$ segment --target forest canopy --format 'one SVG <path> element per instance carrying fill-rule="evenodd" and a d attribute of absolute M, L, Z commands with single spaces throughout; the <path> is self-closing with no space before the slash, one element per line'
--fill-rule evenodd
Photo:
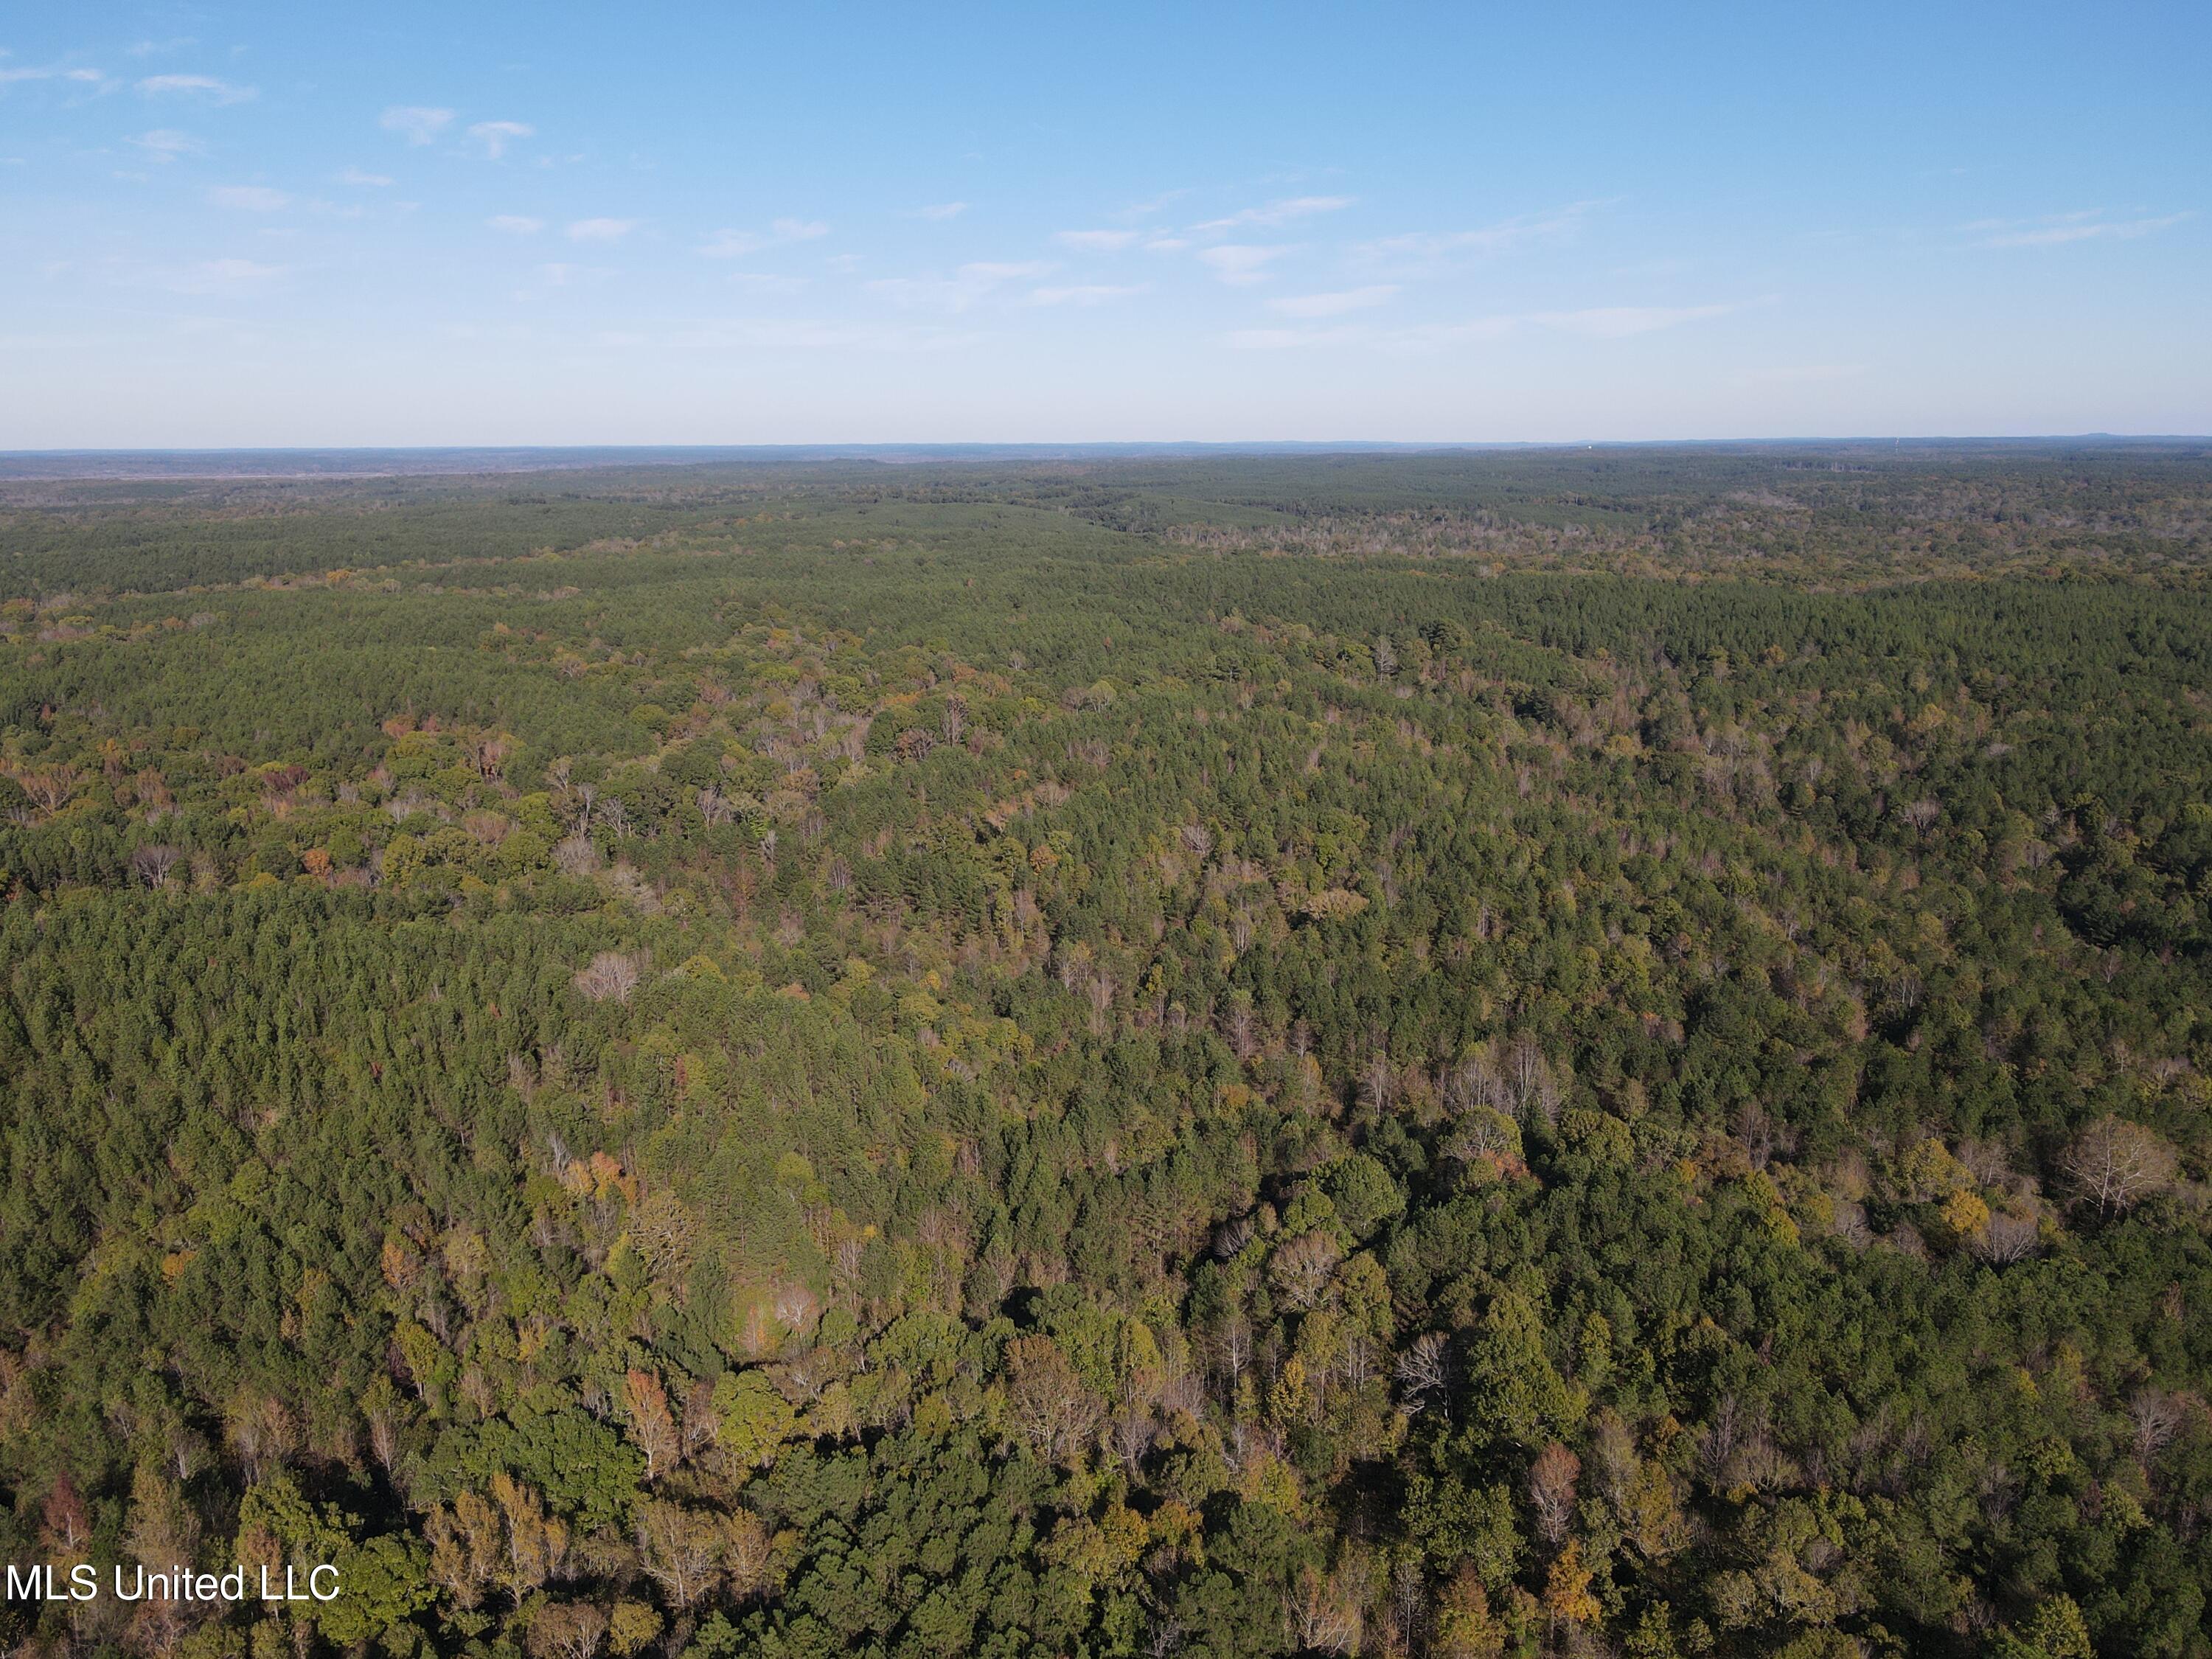
<path fill-rule="evenodd" d="M 2212 1589 L 2212 453 L 2201 446 L 1753 447 L 1480 454 L 694 463 L 428 477 L 0 480 L 0 1561 L 135 1567 L 334 1561 L 346 1587 L 330 1604 L 7 1603 L 0 1638 L 21 1652 L 195 1659 L 1005 1655 L 2205 1656 Z"/>

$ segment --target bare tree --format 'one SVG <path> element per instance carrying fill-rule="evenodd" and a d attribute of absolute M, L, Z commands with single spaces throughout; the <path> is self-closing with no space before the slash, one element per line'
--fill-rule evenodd
<path fill-rule="evenodd" d="M 381 1407 L 370 1408 L 366 1413 L 370 1449 L 379 1463 L 389 1475 L 395 1471 L 400 1452 L 399 1424 L 393 1410 Z"/>
<path fill-rule="evenodd" d="M 1555 1548 L 1565 1541 L 1572 1516 L 1581 1466 L 1579 1458 L 1561 1443 L 1553 1442 L 1547 1445 L 1533 1462 L 1528 1476 L 1528 1490 L 1540 1534 Z"/>
<path fill-rule="evenodd" d="M 1218 1350 L 1221 1368 L 1228 1373 L 1232 1387 L 1242 1376 L 1251 1359 L 1253 1335 L 1249 1322 L 1242 1312 L 1234 1312 L 1222 1323 L 1218 1336 Z"/>
<path fill-rule="evenodd" d="M 1059 1346 L 1047 1336 L 1019 1337 L 1007 1350 L 1007 1362 L 1012 1381 L 1008 1394 L 1009 1413 L 1017 1430 L 1043 1458 L 1053 1462 L 1070 1462 L 1088 1443 L 1099 1420 L 1100 1405 L 1084 1385 Z"/>
<path fill-rule="evenodd" d="M 2101 1216 L 2119 1213 L 2172 1185 L 2178 1166 L 2176 1152 L 2166 1140 L 2148 1127 L 2115 1117 L 2106 1117 L 2084 1131 L 2061 1160 L 2061 1168 L 2081 1201 L 2094 1203 Z"/>
<path fill-rule="evenodd" d="M 1618 1516 L 1626 1516 L 1639 1467 L 1632 1434 L 1620 1414 L 1609 1407 L 1599 1408 L 1591 1439 L 1592 1467 L 1597 1493 Z"/>
<path fill-rule="evenodd" d="M 797 1282 L 788 1282 L 779 1287 L 774 1298 L 772 1310 L 776 1319 L 788 1330 L 803 1334 L 811 1328 L 820 1310 L 815 1297 L 808 1287 Z"/>
<path fill-rule="evenodd" d="M 507 759 L 513 754 L 517 741 L 510 732 L 478 732 L 463 738 L 463 749 L 481 778 L 490 780 L 500 774 Z"/>
<path fill-rule="evenodd" d="M 670 1411 L 664 1388 L 652 1373 L 633 1369 L 626 1374 L 623 1394 L 629 1434 L 645 1460 L 645 1478 L 649 1484 L 677 1462 L 682 1452 L 682 1438 Z"/>
<path fill-rule="evenodd" d="M 1443 1149 L 1447 1156 L 1463 1164 L 1471 1164 L 1480 1159 L 1517 1160 L 1521 1154 L 1520 1134 L 1510 1118 L 1492 1109 L 1486 1107 L 1469 1109 L 1446 1141 Z"/>
<path fill-rule="evenodd" d="M 617 951 L 603 951 L 597 954 L 591 963 L 574 976 L 575 986 L 588 1000 L 598 1002 L 611 1000 L 627 1003 L 641 978 L 639 962 L 633 957 Z"/>
<path fill-rule="evenodd" d="M 1351 1655 L 1359 1650 L 1363 1624 L 1356 1601 L 1340 1581 L 1333 1577 L 1326 1579 L 1310 1565 L 1304 1569 L 1297 1583 L 1285 1595 L 1285 1623 L 1296 1645 L 1301 1652 Z"/>
<path fill-rule="evenodd" d="M 227 1436 L 252 1481 L 260 1481 L 282 1467 L 298 1451 L 300 1433 L 291 1414 L 279 1400 L 244 1393 L 233 1401 L 227 1413 Z"/>
<path fill-rule="evenodd" d="M 59 764 L 39 772 L 23 771 L 15 774 L 16 781 L 25 792 L 49 815 L 58 812 L 71 796 L 81 777 L 78 768 L 70 764 Z"/>
<path fill-rule="evenodd" d="M 2009 1265 L 2030 1257 L 2039 1246 L 2039 1228 L 2035 1217 L 2001 1211 L 1992 1214 L 1981 1234 L 1972 1241 L 1972 1246 L 1982 1259 L 1994 1265 Z"/>
<path fill-rule="evenodd" d="M 1334 1237 L 1316 1229 L 1290 1242 L 1275 1251 L 1267 1268 L 1270 1279 L 1293 1306 L 1303 1311 L 1313 1309 L 1327 1298 L 1341 1253 Z"/>
<path fill-rule="evenodd" d="M 1231 1260 L 1246 1248 L 1254 1236 L 1255 1224 L 1252 1216 L 1247 1214 L 1224 1219 L 1214 1230 L 1212 1244 L 1212 1253 L 1216 1260 L 1224 1261 Z"/>
<path fill-rule="evenodd" d="M 1486 1047 L 1453 1067 L 1443 1077 L 1442 1092 L 1446 1109 L 1455 1115 L 1468 1112 L 1479 1106 L 1502 1111 L 1512 1103 L 1510 1093 Z"/>
<path fill-rule="evenodd" d="M 680 1610 L 688 1608 L 714 1588 L 722 1574 L 725 1534 L 713 1515 L 660 1500 L 648 1500 L 639 1508 L 636 1531 L 641 1564 Z"/>
<path fill-rule="evenodd" d="M 739 1597 L 749 1597 L 757 1592 L 768 1577 L 774 1541 L 766 1525 L 752 1512 L 740 1510 L 722 1519 L 723 1568 L 730 1585 Z"/>
<path fill-rule="evenodd" d="M 1425 1625 L 1429 1601 L 1425 1577 L 1418 1558 L 1403 1556 L 1393 1565 L 1390 1585 L 1389 1607 L 1398 1648 L 1383 1650 L 1392 1651 L 1411 1649 L 1419 1638 Z"/>
<path fill-rule="evenodd" d="M 131 854 L 131 863 L 134 873 L 149 887 L 158 889 L 167 886 L 171 871 L 182 857 L 178 849 L 168 845 L 156 844 L 139 848 Z"/>
<path fill-rule="evenodd" d="M 863 1243 L 858 1238 L 848 1237 L 839 1241 L 833 1253 L 830 1265 L 833 1293 L 841 1294 L 848 1304 L 857 1304 L 864 1255 Z"/>
<path fill-rule="evenodd" d="M 1362 1073 L 1359 1083 L 1361 1098 L 1377 1115 L 1388 1112 L 1399 1097 L 1399 1076 L 1387 1054 L 1379 1052 L 1373 1055 Z"/>
<path fill-rule="evenodd" d="M 2135 1428 L 2135 1448 L 2137 1459 L 2147 1466 L 2175 1436 L 2186 1419 L 2183 1403 L 2172 1395 L 2147 1386 L 2137 1390 L 2129 1401 L 2128 1413 Z"/>
<path fill-rule="evenodd" d="M 1140 1479 L 1142 1462 L 1154 1443 L 1154 1421 L 1150 1404 L 1141 1397 L 1132 1397 L 1107 1419 L 1107 1442 L 1133 1484 Z"/>
<path fill-rule="evenodd" d="M 1394 1373 L 1406 1397 L 1417 1412 L 1425 1404 L 1428 1395 L 1441 1393 L 1449 1382 L 1449 1340 L 1443 1333 L 1431 1331 L 1419 1337 L 1397 1360 Z"/>
<path fill-rule="evenodd" d="M 1566 1541 L 1566 1529 L 1575 1516 L 1575 1484 L 1582 1476 L 1582 1459 L 1553 1439 L 1528 1466 L 1528 1504 L 1535 1511 L 1535 1528 L 1553 1549 Z"/>
<path fill-rule="evenodd" d="M 430 1546 L 428 1577 L 465 1609 L 475 1608 L 500 1570 L 503 1538 L 498 1510 L 474 1491 L 465 1489 L 455 1493 L 451 1507 L 434 1505 L 424 1523 L 424 1534 Z"/>
<path fill-rule="evenodd" d="M 607 1631 L 607 1616 L 589 1603 L 546 1602 L 532 1617 L 525 1640 L 533 1659 L 593 1659 Z"/>
<path fill-rule="evenodd" d="M 1556 1113 L 1562 1093 L 1553 1072 L 1540 1045 L 1532 1036 L 1522 1032 L 1508 1046 L 1505 1054 L 1506 1074 L 1516 1109 L 1524 1121 L 1534 1112 L 1549 1121 Z"/>
<path fill-rule="evenodd" d="M 1249 1063 L 1260 1047 L 1257 1016 L 1247 1000 L 1233 1001 L 1222 1022 L 1232 1049 L 1241 1061 Z"/>

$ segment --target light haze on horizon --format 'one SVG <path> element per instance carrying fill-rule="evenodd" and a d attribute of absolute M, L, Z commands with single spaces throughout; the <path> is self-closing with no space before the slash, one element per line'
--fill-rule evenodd
<path fill-rule="evenodd" d="M 2200 5 L 1864 7 L 1800 15 L 1770 7 L 1014 9 L 439 6 L 364 9 L 219 4 L 21 8 L 0 21 L 0 449 L 266 446 L 1319 441 L 1523 441 L 1878 434 L 2212 432 L 2211 9 Z"/>

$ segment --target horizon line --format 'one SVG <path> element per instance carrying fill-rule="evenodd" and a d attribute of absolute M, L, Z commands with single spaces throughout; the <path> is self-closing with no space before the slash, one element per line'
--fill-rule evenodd
<path fill-rule="evenodd" d="M 913 452 L 1179 450 L 1241 451 L 1302 450 L 1319 453 L 1495 451 L 1498 450 L 1690 447 L 1723 446 L 2212 443 L 2212 433 L 2099 431 L 2021 434 L 1895 433 L 1650 438 L 1465 439 L 1109 439 L 1049 440 L 1020 439 L 736 441 L 380 442 L 307 444 L 89 445 L 0 448 L 0 460 L 118 457 L 388 454 L 685 453 L 832 453 L 855 454 Z"/>

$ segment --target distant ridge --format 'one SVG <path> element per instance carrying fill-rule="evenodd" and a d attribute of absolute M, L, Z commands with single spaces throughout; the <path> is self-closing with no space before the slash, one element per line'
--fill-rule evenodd
<path fill-rule="evenodd" d="M 0 451 L 0 477 L 27 479 L 206 477 L 319 477 L 535 471 L 621 465 L 694 465 L 719 463 L 798 464 L 860 460 L 896 465 L 1005 460 L 1065 460 L 1250 455 L 1401 454 L 1457 451 L 1504 451 L 1558 446 L 1498 443 L 1275 442 L 1215 443 L 1167 442 L 1066 444 L 857 444 L 714 446 L 470 447 Z"/>
<path fill-rule="evenodd" d="M 516 446 L 0 451 L 0 480 L 304 479 L 542 472 L 621 466 L 778 465 L 865 462 L 891 465 L 1206 458 L 1430 455 L 1565 450 L 1720 449 L 1951 453 L 1976 451 L 2197 448 L 2212 443 L 2206 436 L 2087 434 L 2025 437 L 1890 437 L 1491 442 L 1278 441 L 1197 442 L 811 444 L 707 446 Z"/>

